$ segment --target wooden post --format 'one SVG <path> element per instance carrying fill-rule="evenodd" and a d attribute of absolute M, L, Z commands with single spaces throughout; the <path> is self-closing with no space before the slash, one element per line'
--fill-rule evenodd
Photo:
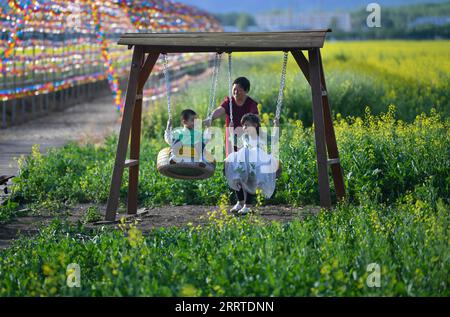
<path fill-rule="evenodd" d="M 142 67 L 142 62 L 144 57 L 144 53 L 141 46 L 135 46 L 133 52 L 133 56 L 124 109 L 115 163 L 106 213 L 105 220 L 114 222 L 119 200 L 120 187 L 123 174 L 123 170 L 125 166 L 130 167 L 129 180 L 128 203 L 128 214 L 135 214 L 137 210 L 138 179 L 139 175 L 139 162 L 141 123 L 143 88 L 147 79 L 151 72 L 159 56 L 159 53 L 150 53 Z M 131 129 L 131 136 L 130 160 L 125 161 L 130 133 Z"/>
<path fill-rule="evenodd" d="M 130 163 L 129 177 L 128 200 L 128 214 L 136 214 L 137 210 L 138 185 L 139 173 L 139 161 L 140 147 L 141 125 L 143 94 L 143 89 L 148 78 L 159 56 L 159 53 L 150 53 L 140 71 L 137 92 L 137 96 L 133 113 L 133 118 L 131 132 L 130 157 Z"/>
<path fill-rule="evenodd" d="M 128 146 L 131 124 L 136 97 L 141 62 L 144 54 L 141 46 L 135 46 L 133 50 L 133 54 L 125 102 L 122 120 L 117 149 L 115 163 L 110 188 L 110 192 L 107 204 L 105 219 L 107 221 L 114 221 L 117 208 L 118 208 L 120 189 Z"/>
<path fill-rule="evenodd" d="M 317 161 L 319 187 L 320 201 L 320 205 L 327 208 L 331 207 L 331 200 L 330 189 L 327 166 L 327 158 L 325 138 L 324 120 L 322 98 L 321 81 L 320 64 L 319 55 L 320 49 L 314 48 L 309 50 L 309 70 L 313 107 L 313 116 L 315 137 Z"/>
<path fill-rule="evenodd" d="M 339 153 L 336 140 L 332 119 L 330 108 L 328 95 L 322 61 L 321 54 L 319 50 L 319 59 L 321 78 L 321 83 L 325 94 L 322 94 L 323 109 L 324 121 L 325 135 L 329 160 L 332 162 L 337 159 L 336 163 L 331 164 L 331 168 L 336 194 L 338 200 L 342 200 L 345 196 L 345 187 L 343 179 L 343 173 L 339 159 Z"/>
<path fill-rule="evenodd" d="M 321 79 L 322 101 L 323 108 L 324 124 L 326 146 L 329 158 L 327 161 L 329 165 L 331 165 L 333 179 L 335 187 L 337 199 L 340 200 L 345 197 L 345 188 L 343 178 L 343 173 L 339 158 L 339 154 L 336 141 L 329 104 L 329 100 L 323 68 L 320 51 L 319 52 L 320 71 Z M 309 67 L 309 63 L 308 61 L 301 51 L 293 51 L 291 52 L 309 83 L 310 83 Z"/>
<path fill-rule="evenodd" d="M 141 126 L 142 102 L 142 97 L 139 97 L 136 100 L 133 113 L 133 117 L 131 131 L 130 157 L 130 161 L 133 160 L 137 162 L 133 164 L 135 165 L 130 165 L 129 174 L 128 201 L 127 208 L 129 214 L 136 214 L 137 210 L 138 183 L 139 173 L 139 160 L 140 148 Z M 137 90 L 137 96 L 142 96 L 142 91 Z"/>

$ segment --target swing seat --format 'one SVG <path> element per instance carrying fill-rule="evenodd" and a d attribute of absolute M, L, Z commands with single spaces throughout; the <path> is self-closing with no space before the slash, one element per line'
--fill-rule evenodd
<path fill-rule="evenodd" d="M 188 147 L 184 147 L 176 157 L 182 161 L 171 161 L 172 152 L 170 146 L 160 151 L 157 158 L 157 169 L 162 175 L 176 179 L 189 180 L 199 180 L 211 177 L 215 173 L 216 163 L 214 158 L 210 153 L 205 151 L 205 156 L 203 160 L 200 160 L 200 155 L 196 152 L 194 148 Z"/>

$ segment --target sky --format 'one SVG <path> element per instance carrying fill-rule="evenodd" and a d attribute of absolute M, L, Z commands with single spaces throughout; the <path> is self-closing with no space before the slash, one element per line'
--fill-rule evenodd
<path fill-rule="evenodd" d="M 212 13 L 222 13 L 237 12 L 258 13 L 265 12 L 277 9 L 291 9 L 294 11 L 301 11 L 305 12 L 316 11 L 335 11 L 339 9 L 344 10 L 354 10 L 365 7 L 372 2 L 378 3 L 382 6 L 387 5 L 391 6 L 396 5 L 422 3 L 430 3 L 445 2 L 449 0 L 360 0 L 301 0 L 172 0 L 172 1 L 184 3 L 189 5 L 193 5 Z M 7 6 L 8 0 L 0 0 L 0 6 Z"/>
<path fill-rule="evenodd" d="M 290 8 L 294 11 L 335 11 L 339 9 L 344 10 L 354 10 L 365 7 L 371 2 L 375 2 L 381 5 L 391 6 L 408 4 L 427 3 L 432 3 L 447 2 L 444 0 L 365 0 L 318 0 L 314 1 L 308 0 L 176 0 L 174 1 L 196 6 L 201 9 L 214 13 L 242 12 L 253 13 L 258 13 L 265 12 L 277 9 L 286 9 Z"/>

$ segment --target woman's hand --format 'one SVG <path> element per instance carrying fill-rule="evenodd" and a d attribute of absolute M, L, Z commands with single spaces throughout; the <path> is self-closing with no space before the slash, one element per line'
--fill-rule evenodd
<path fill-rule="evenodd" d="M 212 118 L 208 118 L 204 120 L 203 121 L 203 125 L 204 125 L 209 128 L 210 127 L 212 122 Z"/>

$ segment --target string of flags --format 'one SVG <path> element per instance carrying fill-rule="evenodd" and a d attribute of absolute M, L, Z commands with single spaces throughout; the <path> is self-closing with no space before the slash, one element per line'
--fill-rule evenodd
<path fill-rule="evenodd" d="M 12 99 L 49 93 L 75 86 L 107 79 L 114 98 L 115 105 L 120 112 L 123 108 L 123 98 L 119 83 L 119 79 L 127 75 L 131 58 L 131 54 L 127 47 L 116 45 L 117 41 L 121 34 L 128 32 L 174 32 L 221 31 L 220 25 L 211 15 L 194 7 L 166 0 L 150 0 L 146 1 L 128 0 L 75 0 L 70 2 L 63 0 L 8 0 L 8 7 L 0 6 L 0 100 L 5 101 Z M 172 57 L 171 62 L 174 68 L 194 58 L 193 54 L 181 54 Z"/>

